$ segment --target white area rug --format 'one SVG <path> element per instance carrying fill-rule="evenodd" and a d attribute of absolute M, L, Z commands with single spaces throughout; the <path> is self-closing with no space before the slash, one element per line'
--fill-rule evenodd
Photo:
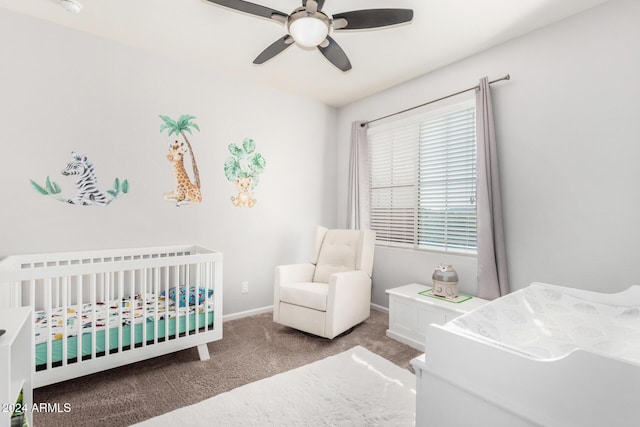
<path fill-rule="evenodd" d="M 412 373 L 361 347 L 357 346 L 340 354 L 240 387 L 198 403 L 142 422 L 137 426 L 411 426 L 415 424 L 415 377 Z"/>

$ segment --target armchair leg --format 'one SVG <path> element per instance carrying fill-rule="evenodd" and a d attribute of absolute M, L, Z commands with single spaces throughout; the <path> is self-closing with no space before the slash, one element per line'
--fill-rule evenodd
<path fill-rule="evenodd" d="M 352 332 L 353 332 L 355 328 L 360 325 L 356 325 L 352 327 L 341 333 L 333 338 L 334 339 L 335 339 L 348 335 Z M 323 337 L 307 332 L 303 331 L 299 331 L 303 334 L 310 337 L 317 338 L 325 339 L 326 340 L 330 340 L 330 338 Z"/>
<path fill-rule="evenodd" d="M 343 332 L 335 337 L 335 338 L 333 339 L 338 338 L 348 335 L 359 325 L 356 325 L 352 327 Z"/>

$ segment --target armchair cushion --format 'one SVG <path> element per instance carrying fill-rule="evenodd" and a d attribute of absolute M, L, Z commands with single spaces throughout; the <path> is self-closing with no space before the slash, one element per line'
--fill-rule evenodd
<path fill-rule="evenodd" d="M 313 280 L 315 282 L 328 283 L 330 275 L 337 273 L 356 270 L 358 268 L 356 264 L 361 245 L 362 232 L 355 230 L 326 230 L 319 253 Z"/>
<path fill-rule="evenodd" d="M 280 287 L 280 301 L 298 306 L 307 307 L 315 310 L 326 311 L 327 305 L 328 285 L 327 283 L 305 282 L 300 283 L 292 283 L 282 284 Z"/>

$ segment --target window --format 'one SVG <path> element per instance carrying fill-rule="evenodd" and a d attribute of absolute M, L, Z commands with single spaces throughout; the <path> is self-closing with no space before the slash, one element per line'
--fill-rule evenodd
<path fill-rule="evenodd" d="M 475 105 L 472 100 L 405 119 L 370 127 L 368 131 L 370 175 L 370 206 L 371 228 L 377 232 L 377 243 L 383 245 L 435 250 L 477 253 L 476 204 L 476 146 Z"/>

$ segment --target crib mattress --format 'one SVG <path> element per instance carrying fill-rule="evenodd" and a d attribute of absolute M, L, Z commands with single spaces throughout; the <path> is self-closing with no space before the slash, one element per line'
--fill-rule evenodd
<path fill-rule="evenodd" d="M 176 317 L 169 318 L 168 334 L 166 334 L 165 318 L 158 321 L 157 338 L 162 339 L 186 332 L 186 316 L 178 316 L 179 321 L 176 328 Z M 36 359 L 36 366 L 46 365 L 48 360 L 48 345 L 45 341 L 36 345 L 35 355 Z M 52 363 L 54 364 L 62 361 L 63 349 L 63 340 L 59 338 L 52 341 Z M 81 346 L 82 356 L 92 355 L 93 344 L 91 333 L 82 333 L 81 338 Z M 72 336 L 67 339 L 67 360 L 77 359 L 77 336 Z M 109 328 L 109 350 L 119 349 L 119 331 L 117 327 Z M 106 345 L 105 340 L 105 328 L 96 332 L 96 354 L 105 352 Z M 213 326 L 213 311 L 210 311 L 205 320 L 206 313 L 198 313 L 197 325 L 198 329 L 204 327 L 205 323 L 209 326 Z M 142 343 L 144 339 L 142 323 L 138 323 L 134 326 L 133 345 Z M 122 347 L 131 346 L 131 325 L 122 326 Z M 154 340 L 155 336 L 154 322 L 146 322 L 146 341 Z M 196 314 L 189 314 L 189 330 L 193 331 L 196 327 Z"/>
<path fill-rule="evenodd" d="M 208 298 L 198 305 L 196 314 L 196 305 L 177 304 L 172 300 L 166 301 L 164 295 L 147 294 L 143 297 L 139 295 L 106 302 L 91 303 L 52 309 L 50 316 L 48 311 L 41 310 L 35 312 L 36 366 L 47 364 L 48 357 L 48 335 L 52 336 L 52 363 L 61 362 L 63 353 L 63 336 L 67 336 L 67 360 L 78 357 L 78 331 L 82 331 L 81 336 L 82 356 L 92 355 L 93 346 L 92 327 L 96 332 L 95 352 L 104 353 L 107 345 L 105 339 L 106 331 L 109 330 L 109 349 L 113 350 L 119 347 L 120 324 L 122 324 L 122 347 L 130 346 L 133 338 L 134 345 L 155 339 L 157 329 L 157 338 L 162 339 L 186 332 L 188 323 L 189 331 L 213 324 L 213 313 L 214 305 L 213 298 Z M 154 320 L 157 311 L 158 322 Z M 146 330 L 146 338 L 144 334 L 143 323 Z M 131 330 L 133 324 L 133 335 Z"/>
<path fill-rule="evenodd" d="M 446 324 L 445 328 L 477 337 L 539 359 L 549 359 L 563 357 L 577 349 L 581 349 L 629 361 L 640 364 L 640 306 L 631 301 L 629 305 L 613 305 L 584 299 L 563 291 L 561 287 L 538 284 L 533 284 L 528 287 L 497 299 Z"/>

